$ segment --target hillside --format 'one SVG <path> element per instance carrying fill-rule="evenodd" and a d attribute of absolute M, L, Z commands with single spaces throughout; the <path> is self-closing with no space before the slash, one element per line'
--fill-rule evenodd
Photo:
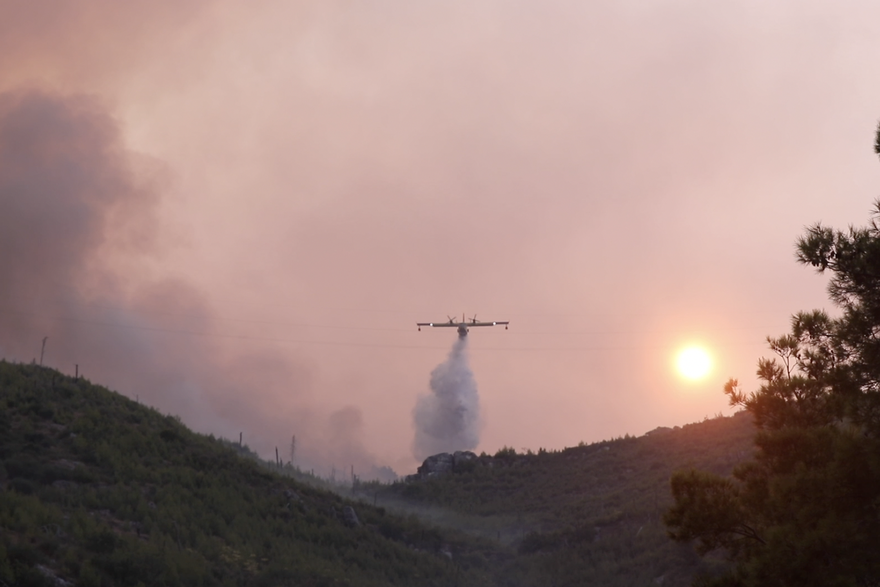
<path fill-rule="evenodd" d="M 668 483 L 672 471 L 689 466 L 725 474 L 750 453 L 753 427 L 747 415 L 714 419 L 674 429 L 660 429 L 640 438 L 627 437 L 558 451 L 518 454 L 509 448 L 459 464 L 454 471 L 391 484 L 359 483 L 339 495 L 291 476 L 295 471 L 272 468 L 232 442 L 192 433 L 178 420 L 87 381 L 68 377 L 47 368 L 0 362 L 0 585 L 425 585 L 502 585 L 507 586 L 688 584 L 695 573 L 713 570 L 688 548 L 669 541 L 659 518 L 671 502 Z"/>
<path fill-rule="evenodd" d="M 0 362 L 0 585 L 237 585 L 491 585 L 487 561 L 503 555 L 497 547 L 449 532 L 432 529 L 412 518 L 399 517 L 363 503 L 351 503 L 328 491 L 312 488 L 272 472 L 218 440 L 190 432 L 180 421 L 81 379 L 77 380 L 47 368 Z"/>
<path fill-rule="evenodd" d="M 536 454 L 517 454 L 511 449 L 503 449 L 494 456 L 484 455 L 458 465 L 452 473 L 419 476 L 390 486 L 372 488 L 380 502 L 401 511 L 414 511 L 441 524 L 451 525 L 517 548 L 520 556 L 506 573 L 510 582 L 526 573 L 532 577 L 528 585 L 640 585 L 645 584 L 688 585 L 696 572 L 711 573 L 717 564 L 700 562 L 691 549 L 671 542 L 661 521 L 663 512 L 672 504 L 668 482 L 673 471 L 693 467 L 727 476 L 735 465 L 751 455 L 754 427 L 745 411 L 729 418 L 716 418 L 674 429 L 660 428 L 642 437 L 627 437 L 552 452 L 540 451 Z"/>

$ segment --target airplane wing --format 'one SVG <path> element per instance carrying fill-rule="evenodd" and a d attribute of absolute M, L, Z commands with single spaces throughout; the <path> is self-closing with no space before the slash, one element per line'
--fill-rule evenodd
<path fill-rule="evenodd" d="M 457 322 L 452 319 L 442 322 L 438 322 L 416 323 L 419 330 L 423 327 L 448 327 L 457 328 L 461 337 L 465 336 L 469 327 L 485 327 L 489 326 L 504 325 L 506 329 L 509 321 L 485 321 L 477 322 L 475 318 L 470 321 L 465 321 L 464 318 L 461 322 Z"/>

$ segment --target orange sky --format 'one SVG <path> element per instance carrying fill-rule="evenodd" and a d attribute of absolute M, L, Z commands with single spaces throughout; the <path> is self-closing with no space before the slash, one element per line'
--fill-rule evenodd
<path fill-rule="evenodd" d="M 233 437 L 239 432 L 265 455 L 297 433 L 303 465 L 389 465 L 402 474 L 414 470 L 412 408 L 454 340 L 454 331 L 417 331 L 414 324 L 456 314 L 511 321 L 510 330 L 484 329 L 471 333 L 471 359 L 483 406 L 481 450 L 557 448 L 731 413 L 720 388 L 731 375 L 751 385 L 765 336 L 785 333 L 791 312 L 827 306 L 823 278 L 794 263 L 793 242 L 809 223 L 863 224 L 880 185 L 880 168 L 870 148 L 880 111 L 880 5 L 874 2 L 823 3 L 673 0 L 641 3 L 544 1 L 422 2 L 114 2 L 0 2 L 0 121 L 0 232 L 0 271 L 16 277 L 0 287 L 0 356 L 30 362 L 48 334 L 46 364 L 71 373 L 76 363 L 92 379 L 172 413 L 200 430 Z M 674 371 L 673 353 L 687 342 L 703 343 L 717 360 L 709 380 L 686 383 Z M 66 129 L 64 158 L 42 142 Z"/>

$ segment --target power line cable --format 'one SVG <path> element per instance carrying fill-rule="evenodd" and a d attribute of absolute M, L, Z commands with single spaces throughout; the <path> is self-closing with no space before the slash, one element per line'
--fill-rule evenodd
<path fill-rule="evenodd" d="M 0 308 L 1 312 L 68 322 L 73 322 L 87 325 L 161 333 L 224 339 L 257 341 L 296 344 L 370 348 L 447 350 L 448 346 L 375 343 L 364 343 L 322 340 L 307 340 L 278 337 L 228 334 L 219 332 L 201 331 L 136 325 L 85 319 L 68 316 L 48 316 L 32 312 L 28 312 Z M 583 347 L 542 347 L 538 346 L 522 347 L 490 347 L 480 346 L 476 348 L 481 351 L 522 351 L 567 352 L 626 351 L 645 349 L 669 349 L 671 345 L 643 345 L 593 346 Z M 727 343 L 716 343 L 712 347 L 751 346 L 763 346 L 767 343 L 763 338 L 760 342 L 750 341 L 735 341 Z M 410 332 L 402 330 L 394 330 L 401 332 Z"/>

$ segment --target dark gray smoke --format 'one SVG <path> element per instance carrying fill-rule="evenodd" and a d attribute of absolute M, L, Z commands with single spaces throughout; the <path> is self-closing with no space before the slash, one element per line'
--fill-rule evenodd
<path fill-rule="evenodd" d="M 293 434 L 299 439 L 298 464 L 324 473 L 334 462 L 340 467 L 352 465 L 365 479 L 376 466 L 360 439 L 360 412 L 351 406 L 327 418 L 313 412 L 307 400 L 310 370 L 282 349 L 255 346 L 231 349 L 217 336 L 218 322 L 203 292 L 181 280 L 143 278 L 113 268 L 120 265 L 137 268 L 139 261 L 160 259 L 161 228 L 155 218 L 164 172 L 160 164 L 126 150 L 116 123 L 99 100 L 86 96 L 73 96 L 33 90 L 0 93 L 0 358 L 26 362 L 39 358 L 42 338 L 48 336 L 44 365 L 72 374 L 76 367 L 88 378 L 181 418 L 194 429 L 236 439 L 241 431 L 246 442 L 265 456 L 274 458 L 274 446 L 287 447 Z"/>
<path fill-rule="evenodd" d="M 467 337 L 457 338 L 446 361 L 438 366 L 432 371 L 430 381 L 431 393 L 419 397 L 413 412 L 415 427 L 415 437 L 413 447 L 413 455 L 420 460 L 437 453 L 473 449 L 478 445 L 481 425 L 479 399 L 476 383 L 468 362 L 467 347 Z"/>

